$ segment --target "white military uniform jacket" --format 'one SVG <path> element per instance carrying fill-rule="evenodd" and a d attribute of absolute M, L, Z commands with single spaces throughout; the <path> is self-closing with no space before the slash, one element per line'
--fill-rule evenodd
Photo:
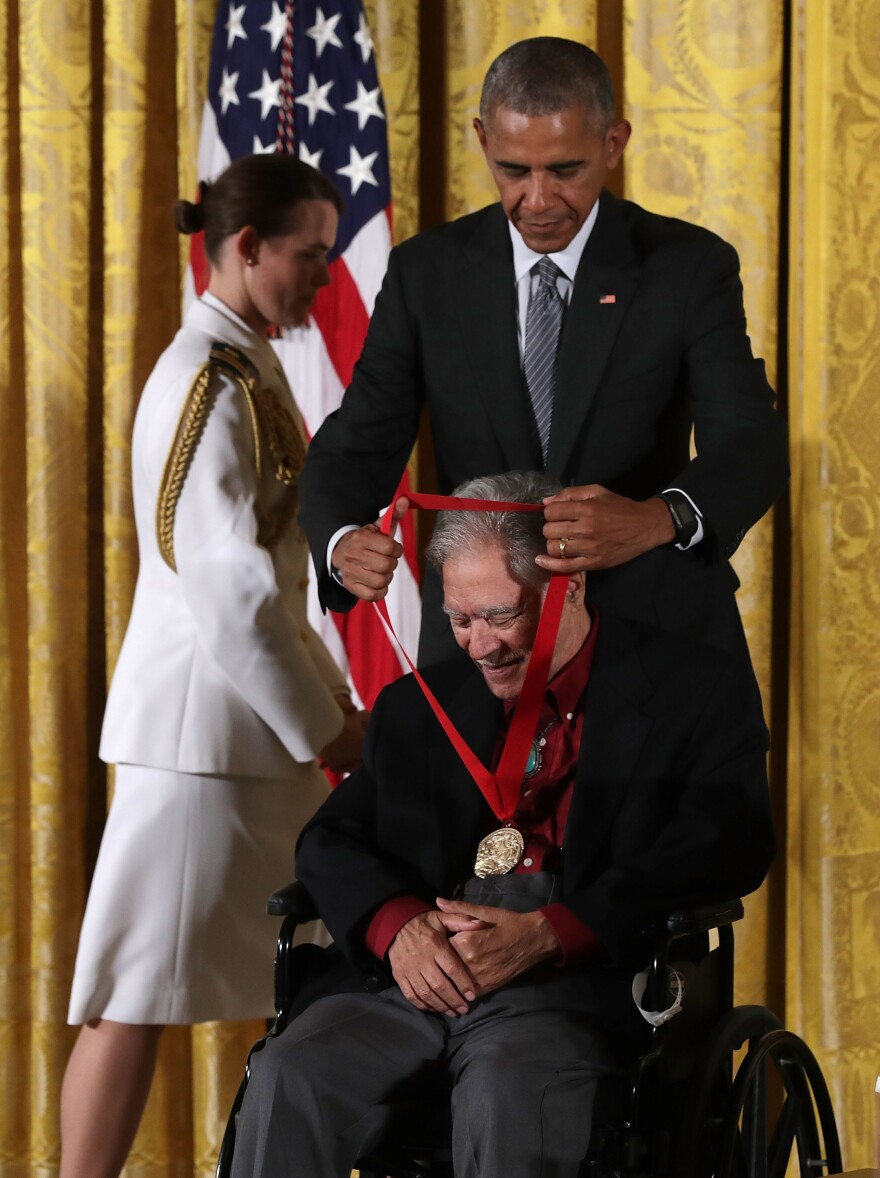
<path fill-rule="evenodd" d="M 306 449 L 302 421 L 272 347 L 216 298 L 208 294 L 189 308 L 183 325 L 149 377 L 137 412 L 133 437 L 133 487 L 140 567 L 130 620 L 109 693 L 100 751 L 103 759 L 192 773 L 295 778 L 296 763 L 310 762 L 342 729 L 342 715 L 332 693 L 346 690 L 344 678 L 305 616 L 309 550 L 295 519 L 298 477 Z M 294 416 L 279 423 L 279 402 Z"/>

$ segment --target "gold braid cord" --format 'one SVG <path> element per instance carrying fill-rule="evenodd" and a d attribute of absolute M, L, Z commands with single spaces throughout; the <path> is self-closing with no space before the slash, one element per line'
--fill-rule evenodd
<path fill-rule="evenodd" d="M 173 542 L 174 523 L 177 505 L 199 440 L 210 412 L 212 376 L 219 372 L 231 377 L 242 392 L 247 404 L 254 438 L 257 481 L 262 482 L 264 437 L 275 477 L 286 486 L 295 487 L 305 460 L 305 444 L 290 412 L 280 401 L 272 388 L 257 392 L 258 372 L 245 353 L 225 343 L 213 343 L 208 361 L 198 370 L 186 399 L 160 484 L 156 521 L 158 546 L 163 559 L 173 571 L 177 571 Z M 273 511 L 258 509 L 258 543 L 269 548 L 281 537 L 296 509 L 297 497 L 291 494 L 282 507 Z"/>
<path fill-rule="evenodd" d="M 265 389 L 256 395 L 256 412 L 265 440 L 274 475 L 278 481 L 295 491 L 305 462 L 306 452 L 305 442 L 289 409 L 282 403 L 274 389 Z M 272 547 L 285 531 L 298 506 L 298 495 L 294 493 L 287 497 L 282 508 L 271 513 L 263 513 L 258 534 L 258 541 L 268 548 Z"/>
<path fill-rule="evenodd" d="M 206 362 L 198 371 L 184 404 L 173 443 L 165 465 L 159 491 L 156 520 L 158 546 L 163 559 L 172 570 L 177 572 L 173 544 L 173 533 L 176 508 L 197 442 L 203 430 L 209 408 L 209 389 L 212 373 L 211 362 Z"/>

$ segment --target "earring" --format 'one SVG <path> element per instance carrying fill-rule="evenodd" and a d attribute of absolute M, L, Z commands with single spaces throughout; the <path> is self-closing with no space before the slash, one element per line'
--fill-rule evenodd
<path fill-rule="evenodd" d="M 253 256 L 249 256 L 246 260 L 248 266 L 252 267 L 256 264 L 256 260 Z"/>

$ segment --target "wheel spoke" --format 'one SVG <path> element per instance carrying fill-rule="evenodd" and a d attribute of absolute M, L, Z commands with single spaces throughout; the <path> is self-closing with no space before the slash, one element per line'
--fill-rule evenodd
<path fill-rule="evenodd" d="M 798 1106 L 791 1096 L 787 1095 L 773 1133 L 768 1152 L 768 1178 L 784 1178 L 794 1143 L 798 1118 Z"/>
<path fill-rule="evenodd" d="M 764 1060 L 755 1073 L 754 1080 L 748 1091 L 743 1111 L 742 1124 L 746 1144 L 748 1173 L 751 1178 L 767 1178 L 767 1066 Z"/>

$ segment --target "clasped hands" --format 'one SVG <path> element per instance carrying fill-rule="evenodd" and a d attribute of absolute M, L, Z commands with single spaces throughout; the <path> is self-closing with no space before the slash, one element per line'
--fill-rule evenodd
<path fill-rule="evenodd" d="M 548 552 L 536 558 L 539 565 L 549 572 L 567 574 L 615 567 L 674 539 L 674 526 L 667 505 L 660 498 L 636 501 L 614 493 L 597 484 L 566 488 L 546 500 L 544 533 Z M 403 550 L 402 544 L 380 532 L 376 524 L 368 524 L 343 536 L 334 548 L 332 559 L 346 589 L 362 600 L 377 601 L 385 596 Z M 409 508 L 409 501 L 403 496 L 396 504 L 393 519 L 398 522 Z"/>
<path fill-rule="evenodd" d="M 422 913 L 410 919 L 398 932 L 387 953 L 394 978 L 405 998 L 420 1010 L 440 1013 L 453 1017 L 467 1012 L 469 1002 L 502 986 L 532 966 L 557 956 L 560 951 L 559 942 L 550 924 L 541 912 L 520 913 L 498 908 L 437 898 L 438 910 Z"/>

